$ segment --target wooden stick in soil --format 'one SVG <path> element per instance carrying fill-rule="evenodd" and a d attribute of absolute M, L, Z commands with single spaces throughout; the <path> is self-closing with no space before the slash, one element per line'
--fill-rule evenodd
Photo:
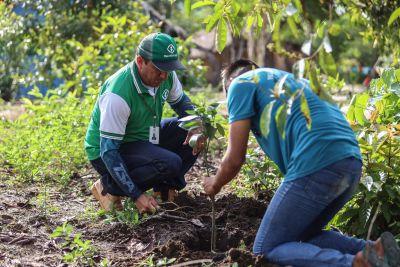
<path fill-rule="evenodd" d="M 211 252 L 215 252 L 216 246 L 216 232 L 215 215 L 215 197 L 213 196 L 211 196 L 212 212 L 212 218 L 211 237 Z"/>
<path fill-rule="evenodd" d="M 373 217 L 369 226 L 368 232 L 367 235 L 367 239 L 365 240 L 370 240 L 370 238 L 372 230 L 374 224 L 381 207 L 381 203 L 379 201 L 379 203 Z M 368 257 L 369 252 L 371 248 L 372 247 L 367 244 L 366 251 L 366 255 L 364 256 Z"/>

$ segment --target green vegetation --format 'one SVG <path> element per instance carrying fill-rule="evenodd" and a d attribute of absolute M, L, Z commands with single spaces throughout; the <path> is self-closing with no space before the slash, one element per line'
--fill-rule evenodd
<path fill-rule="evenodd" d="M 373 80 L 369 91 L 355 96 L 352 101 L 347 114 L 348 119 L 354 126 L 362 151 L 364 162 L 364 171 L 361 185 L 358 192 L 339 217 L 337 221 L 343 230 L 347 231 L 360 236 L 366 236 L 374 214 L 378 211 L 377 218 L 371 233 L 372 237 L 378 237 L 381 232 L 388 230 L 400 236 L 400 164 L 400 70 L 389 69 L 382 73 L 381 78 Z"/>
<path fill-rule="evenodd" d="M 123 210 L 119 211 L 115 210 L 110 213 L 104 213 L 105 220 L 104 218 L 105 223 L 119 222 L 130 225 L 136 225 L 141 223 L 141 220 L 146 218 L 146 215 L 142 216 L 139 215 L 139 211 L 137 209 L 133 200 L 131 199 L 126 199 L 123 206 Z"/>
<path fill-rule="evenodd" d="M 75 92 L 69 92 L 63 97 L 56 91 L 51 91 L 45 96 L 41 96 L 37 88 L 30 93 L 38 99 L 33 101 L 24 98 L 26 113 L 15 121 L 4 121 L 0 122 L 0 130 L 2 138 L 2 145 L 0 145 L 0 161 L 7 166 L 12 169 L 15 174 L 15 182 L 22 181 L 30 182 L 39 181 L 55 181 L 65 186 L 70 179 L 86 162 L 84 151 L 82 148 L 85 130 L 90 114 L 89 108 L 92 102 L 91 98 L 77 98 Z"/>
<path fill-rule="evenodd" d="M 394 0 L 361 2 L 348 0 L 317 4 L 312 1 L 242 1 L 238 0 L 200 1 L 185 0 L 183 7 L 187 15 L 200 16 L 207 13 L 203 26 L 182 15 L 175 20 L 191 26 L 190 32 L 201 28 L 208 30 L 216 29 L 216 48 L 222 52 L 228 43 L 227 35 L 229 31 L 235 36 L 231 48 L 233 53 L 238 40 L 253 40 L 264 34 L 272 41 L 263 45 L 292 63 L 296 77 L 310 79 L 312 88 L 321 98 L 330 99 L 329 95 L 342 92 L 344 85 L 357 81 L 359 74 L 349 71 L 350 67 L 362 65 L 373 66 L 377 61 L 380 68 L 392 66 L 371 83 L 369 89 L 354 96 L 346 116 L 353 126 L 361 146 L 364 162 L 362 182 L 355 197 L 332 222 L 342 230 L 360 237 L 367 237 L 368 226 L 372 225 L 372 238 L 385 230 L 390 230 L 400 238 L 400 136 L 400 80 L 399 59 L 400 43 L 398 31 L 400 26 L 399 9 Z M 47 187 L 55 184 L 66 187 L 72 179 L 88 163 L 83 148 L 84 135 L 100 84 L 110 75 L 133 59 L 138 42 L 147 34 L 159 30 L 144 12 L 138 2 L 126 1 L 104 1 L 94 6 L 80 4 L 70 5 L 65 1 L 27 1 L 26 8 L 35 11 L 24 16 L 18 16 L 12 10 L 20 1 L 0 2 L 0 103 L 13 100 L 20 85 L 34 87 L 30 98 L 21 99 L 26 112 L 16 120 L 0 120 L 0 168 L 9 170 L 12 174 L 9 183 L 40 183 L 44 189 L 34 200 L 34 204 L 46 211 L 55 212 L 48 202 Z M 263 191 L 276 189 L 282 176 L 272 163 L 264 157 L 251 137 L 247 155 L 247 161 L 238 179 L 232 184 L 240 196 L 260 195 Z M 224 149 L 225 142 L 210 142 L 218 131 L 224 139 L 228 123 L 216 113 L 217 104 L 208 104 L 205 99 L 210 100 L 209 92 L 191 96 L 197 107 L 195 113 L 205 121 L 205 135 L 209 137 L 205 156 Z M 178 41 L 182 60 L 188 71 L 177 73 L 186 89 L 208 87 L 205 76 L 207 69 L 202 61 L 189 58 L 189 50 L 193 45 L 190 38 Z M 72 252 L 65 256 L 64 261 L 91 265 L 94 253 L 90 241 L 82 241 L 79 234 L 72 236 L 72 226 L 65 224 L 52 235 L 65 238 L 65 244 Z M 92 219 L 104 215 L 107 221 L 137 225 L 141 220 L 132 202 L 126 201 L 124 211 L 110 214 L 87 214 Z M 178 3 L 170 5 L 176 1 L 162 1 L 171 14 L 181 14 Z M 40 84 L 52 88 L 43 96 L 39 91 Z M 284 117 L 290 105 L 286 103 L 279 114 Z M 284 81 L 275 88 L 277 94 L 283 89 Z M 64 82 L 56 88 L 53 83 L 61 78 Z M 152 258 L 148 258 L 149 266 L 157 266 Z M 169 109 L 164 112 L 165 118 L 173 113 Z M 36 66 L 35 71 L 27 71 L 32 64 Z M 283 130 L 284 119 L 279 118 L 280 125 Z M 377 220 L 372 224 L 373 214 L 377 214 Z M 306 101 L 303 112 L 307 116 Z"/>
<path fill-rule="evenodd" d="M 283 177 L 279 170 L 274 163 L 265 156 L 265 154 L 258 145 L 254 137 L 250 136 L 245 163 L 240 171 L 239 178 L 232 181 L 232 185 L 235 189 L 237 196 L 248 197 L 254 196 L 257 199 L 263 196 L 267 192 L 275 191 L 278 187 Z"/>
<path fill-rule="evenodd" d="M 74 235 L 73 233 L 73 226 L 66 222 L 62 225 L 57 227 L 49 237 L 53 239 L 60 238 L 64 241 L 61 245 L 61 249 L 67 249 L 63 256 L 63 261 L 67 263 L 72 264 L 79 266 L 109 266 L 107 259 L 101 259 L 100 263 L 95 261 L 96 251 L 92 244 L 92 240 L 82 240 L 81 238 L 82 234 L 78 233 Z"/>
<path fill-rule="evenodd" d="M 175 262 L 176 260 L 176 258 L 171 258 L 169 259 L 165 257 L 166 258 L 159 259 L 156 263 L 154 259 L 153 260 L 154 256 L 153 253 L 152 255 L 151 255 L 140 263 L 139 266 L 153 267 L 158 266 L 168 266 Z"/>

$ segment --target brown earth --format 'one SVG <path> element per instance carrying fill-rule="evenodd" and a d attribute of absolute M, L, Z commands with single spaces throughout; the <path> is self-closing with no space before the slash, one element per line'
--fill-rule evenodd
<path fill-rule="evenodd" d="M 252 244 L 259 224 L 263 215 L 269 199 L 259 200 L 248 198 L 239 198 L 232 194 L 224 192 L 215 200 L 217 233 L 216 252 L 210 252 L 211 228 L 211 203 L 209 198 L 200 191 L 201 177 L 205 173 L 203 168 L 196 164 L 187 176 L 189 183 L 186 190 L 180 193 L 174 202 L 162 203 L 160 211 L 155 214 L 141 218 L 142 223 L 135 225 L 117 221 L 118 214 L 98 214 L 98 204 L 90 194 L 90 186 L 97 178 L 94 172 L 89 169 L 73 178 L 66 189 L 58 191 L 51 187 L 39 184 L 11 186 L 12 172 L 0 172 L 0 266 L 86 266 L 90 265 L 101 266 L 100 261 L 106 258 L 110 266 L 167 266 L 163 264 L 157 265 L 158 261 L 170 262 L 169 266 L 276 266 L 251 253 Z M 96 252 L 87 256 L 91 261 L 80 260 L 68 264 L 63 261 L 63 254 L 73 251 L 64 244 L 64 237 L 50 238 L 49 234 L 65 222 L 73 226 L 73 234 L 82 234 L 80 240 L 91 240 Z"/>

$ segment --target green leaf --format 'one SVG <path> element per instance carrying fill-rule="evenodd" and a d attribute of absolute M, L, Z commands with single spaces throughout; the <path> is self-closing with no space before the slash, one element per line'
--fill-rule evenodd
<path fill-rule="evenodd" d="M 330 35 L 334 36 L 338 36 L 341 32 L 342 31 L 341 27 L 342 26 L 336 23 L 333 23 L 330 27 L 328 31 Z"/>
<path fill-rule="evenodd" d="M 216 125 L 218 131 L 221 136 L 225 136 L 225 131 L 222 125 L 218 123 Z"/>
<path fill-rule="evenodd" d="M 382 74 L 382 78 L 387 87 L 390 88 L 391 84 L 395 81 L 396 78 L 395 73 L 392 69 L 386 69 Z"/>
<path fill-rule="evenodd" d="M 346 117 L 349 122 L 354 125 L 356 121 L 355 116 L 355 106 L 356 96 L 358 95 L 354 95 L 351 101 L 346 114 Z M 365 134 L 363 131 L 361 134 Z"/>
<path fill-rule="evenodd" d="M 318 58 L 319 64 L 324 72 L 325 73 L 332 77 L 335 77 L 337 74 L 337 68 L 336 63 L 331 53 L 328 53 L 324 50 L 323 50 L 318 54 Z"/>
<path fill-rule="evenodd" d="M 311 67 L 310 70 L 309 75 L 310 85 L 313 92 L 317 94 L 321 99 L 333 104 L 335 104 L 335 102 L 332 98 L 330 94 L 326 90 L 320 83 L 318 74 L 317 73 L 316 69 Z"/>
<path fill-rule="evenodd" d="M 299 37 L 299 32 L 297 28 L 297 26 L 293 17 L 288 17 L 287 22 L 291 31 L 296 39 L 297 38 Z"/>
<path fill-rule="evenodd" d="M 192 5 L 191 4 L 191 8 L 192 10 L 200 7 L 212 5 L 214 6 L 215 4 L 215 2 L 211 1 L 199 1 L 197 2 Z"/>
<path fill-rule="evenodd" d="M 365 93 L 357 95 L 352 99 L 347 115 L 348 119 L 349 119 L 356 122 L 360 125 L 363 126 L 368 121 L 365 117 L 364 115 L 364 111 L 366 108 L 368 103 L 369 97 L 368 93 Z"/>
<path fill-rule="evenodd" d="M 274 25 L 272 34 L 272 38 L 274 42 L 277 53 L 278 52 L 282 51 L 280 38 L 281 34 L 280 29 L 281 22 L 281 18 L 280 14 L 279 14 L 275 16 Z"/>
<path fill-rule="evenodd" d="M 223 10 L 222 9 L 217 11 L 211 16 L 209 16 L 205 19 L 208 19 L 206 27 L 206 31 L 209 32 L 210 32 L 212 28 L 214 28 L 218 21 L 222 18 L 222 14 Z"/>
<path fill-rule="evenodd" d="M 392 26 L 391 25 L 394 21 L 396 19 L 400 16 L 400 7 L 398 7 L 391 15 L 388 21 L 388 26 Z"/>
<path fill-rule="evenodd" d="M 315 69 L 315 68 L 310 66 L 309 71 L 309 76 L 310 86 L 312 90 L 315 94 L 319 96 L 320 94 L 321 87 L 322 87 L 319 82 L 317 73 Z"/>
<path fill-rule="evenodd" d="M 307 124 L 307 127 L 310 131 L 312 123 L 311 115 L 307 99 L 305 96 L 304 90 L 301 95 L 301 100 L 300 98 L 301 103 L 300 107 L 305 119 Z"/>
<path fill-rule="evenodd" d="M 275 102 L 276 101 L 273 101 L 271 102 L 265 106 L 261 114 L 260 121 L 260 130 L 262 134 L 265 138 L 267 138 L 270 130 L 271 116 L 273 106 Z"/>
<path fill-rule="evenodd" d="M 246 20 L 247 30 L 249 30 L 253 24 L 255 19 L 255 17 L 250 15 L 249 15 Z"/>
<path fill-rule="evenodd" d="M 286 111 L 287 105 L 288 104 L 284 103 L 278 109 L 275 115 L 275 120 L 278 131 L 283 140 L 285 137 L 285 127 L 287 119 L 287 113 Z"/>
<path fill-rule="evenodd" d="M 263 25 L 263 18 L 261 14 L 259 13 L 257 13 L 257 25 L 258 29 L 261 29 Z"/>
<path fill-rule="evenodd" d="M 184 11 L 186 16 L 190 16 L 191 10 L 191 0 L 184 0 Z"/>
<path fill-rule="evenodd" d="M 226 45 L 227 39 L 228 30 L 227 25 L 225 18 L 221 17 L 218 24 L 217 29 L 216 43 L 217 51 L 221 54 Z"/>
<path fill-rule="evenodd" d="M 206 124 L 204 127 L 204 133 L 208 139 L 209 137 L 210 141 L 212 139 L 215 137 L 215 134 L 217 130 L 218 129 L 209 124 Z"/>

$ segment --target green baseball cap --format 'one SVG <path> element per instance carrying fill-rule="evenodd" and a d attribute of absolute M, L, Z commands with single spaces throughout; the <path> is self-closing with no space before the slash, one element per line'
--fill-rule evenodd
<path fill-rule="evenodd" d="M 185 68 L 179 60 L 178 57 L 178 53 L 175 40 L 169 35 L 164 33 L 156 32 L 158 33 L 153 33 L 145 37 L 140 43 L 137 50 L 137 54 L 141 56 L 146 59 L 151 60 L 154 65 L 160 70 L 163 71 L 184 70 Z"/>

